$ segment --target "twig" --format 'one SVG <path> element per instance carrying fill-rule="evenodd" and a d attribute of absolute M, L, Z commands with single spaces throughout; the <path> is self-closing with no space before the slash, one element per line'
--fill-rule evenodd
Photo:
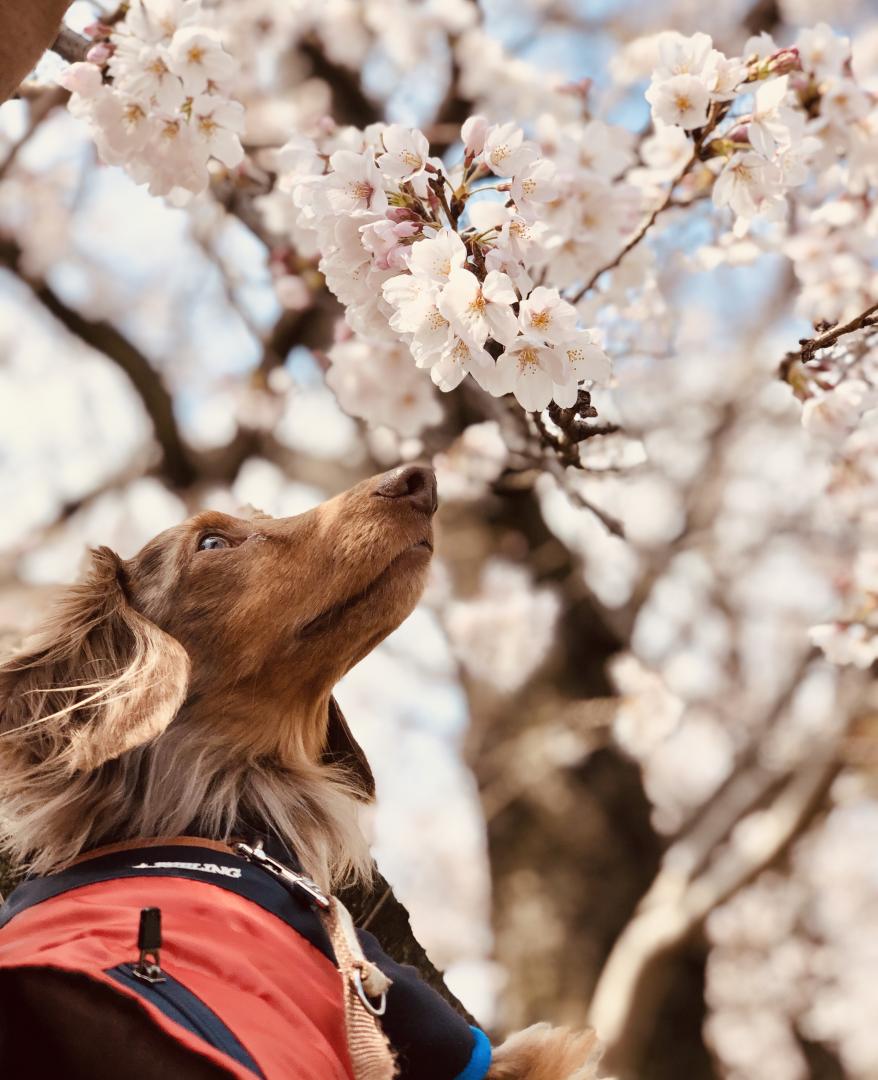
<path fill-rule="evenodd" d="M 67 91 L 60 87 L 43 90 L 37 97 L 32 100 L 29 110 L 28 124 L 22 136 L 14 143 L 0 166 L 0 180 L 4 177 L 16 160 L 19 154 L 32 138 L 48 115 L 69 96 Z"/>
<path fill-rule="evenodd" d="M 714 131 L 728 110 L 728 103 L 714 103 L 711 113 L 705 126 L 696 133 L 692 153 L 682 169 L 671 184 L 664 199 L 652 212 L 643 224 L 620 251 L 612 261 L 595 271 L 587 282 L 568 300 L 575 305 L 593 288 L 597 281 L 604 273 L 617 267 L 625 256 L 638 245 L 662 213 L 674 204 L 673 194 L 679 184 L 688 174 L 696 163 L 701 159 L 703 150 L 708 138 Z"/>
<path fill-rule="evenodd" d="M 779 366 L 778 373 L 781 378 L 786 379 L 793 365 L 797 362 L 806 364 L 813 360 L 816 353 L 835 344 L 841 337 L 859 330 L 878 325 L 878 317 L 874 317 L 878 309 L 877 301 L 860 314 L 843 325 L 837 324 L 816 337 L 799 340 L 800 349 L 787 353 Z"/>
<path fill-rule="evenodd" d="M 577 303 L 593 288 L 597 281 L 604 273 L 617 267 L 625 256 L 635 247 L 639 244 L 660 215 L 672 205 L 673 193 L 677 186 L 685 177 L 698 160 L 698 150 L 696 149 L 671 185 L 664 200 L 656 207 L 644 223 L 619 252 L 611 262 L 601 267 L 593 273 L 591 277 L 569 300 L 573 305 Z"/>
<path fill-rule="evenodd" d="M 50 48 L 54 52 L 71 63 L 84 61 L 93 42 L 63 25 Z"/>

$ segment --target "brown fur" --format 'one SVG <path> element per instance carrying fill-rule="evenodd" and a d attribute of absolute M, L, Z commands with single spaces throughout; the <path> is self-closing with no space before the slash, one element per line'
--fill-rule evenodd
<path fill-rule="evenodd" d="M 330 733 L 330 696 L 335 683 L 408 615 L 421 595 L 430 558 L 435 491 L 421 473 L 429 498 L 388 495 L 399 473 L 372 479 L 298 517 L 277 520 L 255 513 L 243 518 L 207 511 L 161 534 L 126 562 L 105 547 L 93 552 L 90 574 L 70 590 L 28 649 L 0 667 L 0 841 L 13 860 L 46 874 L 101 844 L 196 831 L 199 836 L 228 840 L 242 819 L 270 824 L 295 849 L 307 870 L 326 887 L 370 874 L 369 852 L 356 820 L 363 785 L 347 766 L 357 757 L 338 753 L 339 718 Z M 590 1080 L 594 1075 L 594 1036 L 576 1036 L 541 1025 L 514 1036 L 498 1050 L 491 1080 Z M 217 550 L 198 550 L 206 535 L 222 536 L 231 546 Z M 71 1056 L 79 1052 L 72 1039 L 65 1040 Z"/>
<path fill-rule="evenodd" d="M 488 1080 L 597 1080 L 600 1048 L 594 1031 L 574 1033 L 564 1028 L 553 1028 L 546 1024 L 536 1024 L 511 1036 L 494 1051 L 492 1065 L 488 1074 Z"/>

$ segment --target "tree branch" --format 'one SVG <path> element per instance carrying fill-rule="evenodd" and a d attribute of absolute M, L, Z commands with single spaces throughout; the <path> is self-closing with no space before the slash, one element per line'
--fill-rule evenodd
<path fill-rule="evenodd" d="M 607 1065 L 615 1070 L 624 1069 L 634 1058 L 636 1018 L 651 1006 L 647 999 L 655 989 L 656 980 L 649 979 L 661 957 L 701 926 L 707 915 L 770 865 L 810 821 L 839 766 L 833 753 L 817 753 L 808 758 L 798 772 L 793 772 L 767 811 L 761 832 L 745 846 L 730 841 L 702 873 L 691 880 L 679 872 L 673 859 L 666 857 L 661 870 L 628 925 L 617 940 L 602 971 L 589 1009 L 589 1021 L 599 1032 L 607 1047 Z M 730 810 L 735 816 L 739 809 L 736 803 Z"/>
<path fill-rule="evenodd" d="M 640 243 L 662 213 L 674 205 L 673 194 L 679 184 L 688 174 L 696 163 L 701 160 L 703 151 L 708 139 L 728 111 L 729 103 L 717 101 L 712 107 L 706 125 L 695 133 L 692 153 L 682 169 L 671 184 L 665 197 L 612 261 L 595 271 L 589 280 L 568 300 L 575 305 L 593 288 L 599 278 L 608 271 L 617 267 L 627 254 Z"/>
<path fill-rule="evenodd" d="M 172 399 L 159 374 L 145 355 L 110 323 L 104 320 L 89 320 L 69 306 L 43 281 L 30 278 L 21 267 L 21 249 L 13 240 L 0 240 L 0 263 L 14 273 L 30 288 L 34 295 L 55 318 L 80 340 L 105 355 L 126 374 L 142 402 L 152 422 L 156 438 L 162 450 L 161 473 L 176 487 L 186 487 L 194 481 L 197 472 L 191 452 L 182 439 L 174 413 Z"/>
<path fill-rule="evenodd" d="M 84 61 L 92 42 L 86 38 L 63 25 L 50 48 L 54 52 L 65 60 L 71 63 Z"/>
<path fill-rule="evenodd" d="M 341 124 L 351 124 L 361 128 L 381 119 L 382 111 L 380 105 L 367 96 L 363 89 L 359 78 L 352 70 L 329 59 L 318 40 L 311 38 L 299 42 L 299 49 L 310 62 L 313 75 L 325 81 L 329 86 L 332 97 L 334 118 Z"/>
<path fill-rule="evenodd" d="M 837 324 L 819 335 L 808 339 L 799 339 L 800 349 L 788 352 L 779 366 L 778 373 L 781 378 L 787 379 L 790 371 L 796 362 L 806 364 L 813 360 L 816 353 L 833 345 L 842 337 L 856 331 L 878 325 L 878 301 L 842 326 Z"/>

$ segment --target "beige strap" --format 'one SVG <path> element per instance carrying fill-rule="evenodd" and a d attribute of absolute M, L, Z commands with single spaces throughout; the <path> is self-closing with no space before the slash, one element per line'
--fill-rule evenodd
<path fill-rule="evenodd" d="M 396 1074 L 396 1062 L 391 1048 L 380 1024 L 378 1010 L 391 983 L 390 979 L 364 956 L 349 911 L 333 896 L 329 908 L 320 914 L 334 951 L 337 965 L 342 976 L 347 1039 L 355 1080 L 391 1080 Z"/>

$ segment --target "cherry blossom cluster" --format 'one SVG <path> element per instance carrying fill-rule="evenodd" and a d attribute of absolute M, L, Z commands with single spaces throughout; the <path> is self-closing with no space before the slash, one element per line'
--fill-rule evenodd
<path fill-rule="evenodd" d="M 423 429 L 437 424 L 442 420 L 443 412 L 430 385 L 412 365 L 408 351 L 402 343 L 386 342 L 379 345 L 381 363 L 375 363 L 372 345 L 349 332 L 328 351 L 329 368 L 326 375 L 326 381 L 342 409 L 350 415 L 364 419 L 372 426 L 387 426 L 402 437 L 419 435 Z"/>
<path fill-rule="evenodd" d="M 657 36 L 657 62 L 647 94 L 656 128 L 654 139 L 670 148 L 680 145 L 680 132 L 692 133 L 692 151 L 700 156 L 716 179 L 711 190 L 716 208 L 729 207 L 735 215 L 737 234 L 742 235 L 756 217 L 766 222 L 783 222 L 789 190 L 805 185 L 815 173 L 824 174 L 846 157 L 843 180 L 853 189 L 861 189 L 875 179 L 876 164 L 871 150 L 878 127 L 878 99 L 855 81 L 850 69 L 850 41 L 823 24 L 800 33 L 793 46 L 781 48 L 765 33 L 746 42 L 742 57 L 730 58 L 713 48 L 710 37 L 702 32 L 689 37 L 670 31 Z"/>
<path fill-rule="evenodd" d="M 173 196 L 180 202 L 208 187 L 209 162 L 213 159 L 232 169 L 244 159 L 240 137 L 244 121 L 244 108 L 229 95 L 237 63 L 221 44 L 218 34 L 207 25 L 200 0 L 132 0 L 123 18 L 111 27 L 96 23 L 91 29 L 95 40 L 84 62 L 73 63 L 59 79 L 71 93 L 69 109 L 88 123 L 103 161 L 124 167 L 137 183 L 147 183 L 152 194 Z"/>
<path fill-rule="evenodd" d="M 580 328 L 575 307 L 556 288 L 536 283 L 532 273 L 544 258 L 542 243 L 550 229 L 540 221 L 547 203 L 558 196 L 558 170 L 514 123 L 491 125 L 478 115 L 462 126 L 463 162 L 448 175 L 422 132 L 396 125 L 334 131 L 320 142 L 298 138 L 278 152 L 281 186 L 291 196 L 293 239 L 309 244 L 301 232 L 310 230 L 328 286 L 343 304 L 350 327 L 365 341 L 405 341 L 418 368 L 429 369 L 433 382 L 442 390 L 452 390 L 468 375 L 495 397 L 512 392 L 525 410 L 542 410 L 552 401 L 563 407 L 575 405 L 582 382 L 607 382 L 611 366 L 595 331 Z M 506 198 L 473 200 L 474 194 L 499 188 Z"/>
<path fill-rule="evenodd" d="M 561 607 L 558 595 L 550 587 L 536 587 L 527 568 L 496 557 L 486 563 L 476 596 L 463 600 L 454 600 L 444 610 L 444 622 L 453 651 L 470 676 L 492 687 L 499 693 L 507 694 L 520 690 L 544 661 L 552 648 Z"/>

